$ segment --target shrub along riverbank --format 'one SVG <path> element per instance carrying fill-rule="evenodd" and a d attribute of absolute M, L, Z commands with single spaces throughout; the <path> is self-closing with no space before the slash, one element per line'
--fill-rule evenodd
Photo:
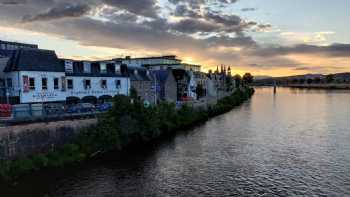
<path fill-rule="evenodd" d="M 114 98 L 114 107 L 107 113 L 101 116 L 97 125 L 88 129 L 81 131 L 74 144 L 67 144 L 60 149 L 55 151 L 14 160 L 6 160 L 0 161 L 0 177 L 4 180 L 10 180 L 26 173 L 46 168 L 53 168 L 62 167 L 68 164 L 77 163 L 88 159 L 98 154 L 104 153 L 115 150 L 121 150 L 133 144 L 146 143 L 158 138 L 163 135 L 171 134 L 183 129 L 189 128 L 207 120 L 212 117 L 228 112 L 248 99 L 254 94 L 254 89 L 250 88 L 242 88 L 244 89 L 235 91 L 232 95 L 219 100 L 217 104 L 206 108 L 195 108 L 184 106 L 177 111 L 174 104 L 167 103 L 163 103 L 153 107 L 145 108 L 142 101 L 136 100 L 131 101 L 131 98 L 123 96 L 118 96 Z"/>

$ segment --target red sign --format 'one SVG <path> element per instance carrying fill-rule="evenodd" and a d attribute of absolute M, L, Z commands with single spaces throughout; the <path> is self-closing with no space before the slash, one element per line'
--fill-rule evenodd
<path fill-rule="evenodd" d="M 23 91 L 25 92 L 29 92 L 29 77 L 27 76 L 23 76 Z"/>

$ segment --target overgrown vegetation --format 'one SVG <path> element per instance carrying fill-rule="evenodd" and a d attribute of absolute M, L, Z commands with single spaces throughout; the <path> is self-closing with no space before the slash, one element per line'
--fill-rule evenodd
<path fill-rule="evenodd" d="M 28 172 L 45 168 L 58 167 L 62 167 L 67 164 L 77 163 L 98 154 L 114 150 L 120 150 L 131 144 L 140 143 L 146 143 L 163 135 L 173 133 L 179 130 L 188 128 L 202 122 L 204 122 L 210 118 L 224 113 L 239 105 L 253 95 L 255 89 L 245 88 L 242 90 L 237 90 L 230 96 L 226 97 L 219 101 L 216 105 L 210 106 L 206 109 L 202 108 L 195 109 L 188 106 L 184 106 L 176 111 L 175 105 L 170 103 L 162 103 L 156 106 L 145 108 L 142 101 L 135 99 L 137 96 L 130 97 L 122 96 L 118 96 L 114 98 L 114 108 L 99 118 L 99 122 L 97 126 L 81 131 L 75 143 L 64 145 L 61 149 L 45 154 L 39 154 L 31 157 L 18 159 L 12 161 L 6 160 L 0 161 L 0 176 L 4 179 L 10 179 L 15 178 Z"/>

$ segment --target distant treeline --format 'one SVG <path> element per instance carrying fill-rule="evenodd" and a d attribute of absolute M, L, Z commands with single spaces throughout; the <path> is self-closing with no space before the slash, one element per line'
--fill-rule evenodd
<path fill-rule="evenodd" d="M 283 77 L 277 77 L 273 78 L 273 77 L 263 79 L 255 80 L 254 79 L 253 85 L 259 86 L 274 85 L 276 82 L 276 85 L 283 85 L 304 84 L 334 84 L 332 83 L 339 84 L 350 83 L 350 73 L 337 73 L 339 74 L 320 75 L 312 74 L 295 76 Z"/>

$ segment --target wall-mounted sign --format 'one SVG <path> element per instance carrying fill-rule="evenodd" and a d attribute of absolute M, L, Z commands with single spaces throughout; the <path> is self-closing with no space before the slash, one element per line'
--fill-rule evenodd
<path fill-rule="evenodd" d="M 63 75 L 61 78 L 62 86 L 62 91 L 66 91 L 66 79 Z"/>
<path fill-rule="evenodd" d="M 93 96 L 110 95 L 116 95 L 120 92 L 117 90 L 82 90 L 80 91 L 68 91 L 68 94 L 71 96 Z"/>
<path fill-rule="evenodd" d="M 25 92 L 29 92 L 29 77 L 27 76 L 23 76 L 23 91 Z"/>
<path fill-rule="evenodd" d="M 42 101 L 51 100 L 57 98 L 58 96 L 56 92 L 48 91 L 44 91 L 42 92 L 38 92 L 33 94 L 33 98 L 38 101 Z"/>

